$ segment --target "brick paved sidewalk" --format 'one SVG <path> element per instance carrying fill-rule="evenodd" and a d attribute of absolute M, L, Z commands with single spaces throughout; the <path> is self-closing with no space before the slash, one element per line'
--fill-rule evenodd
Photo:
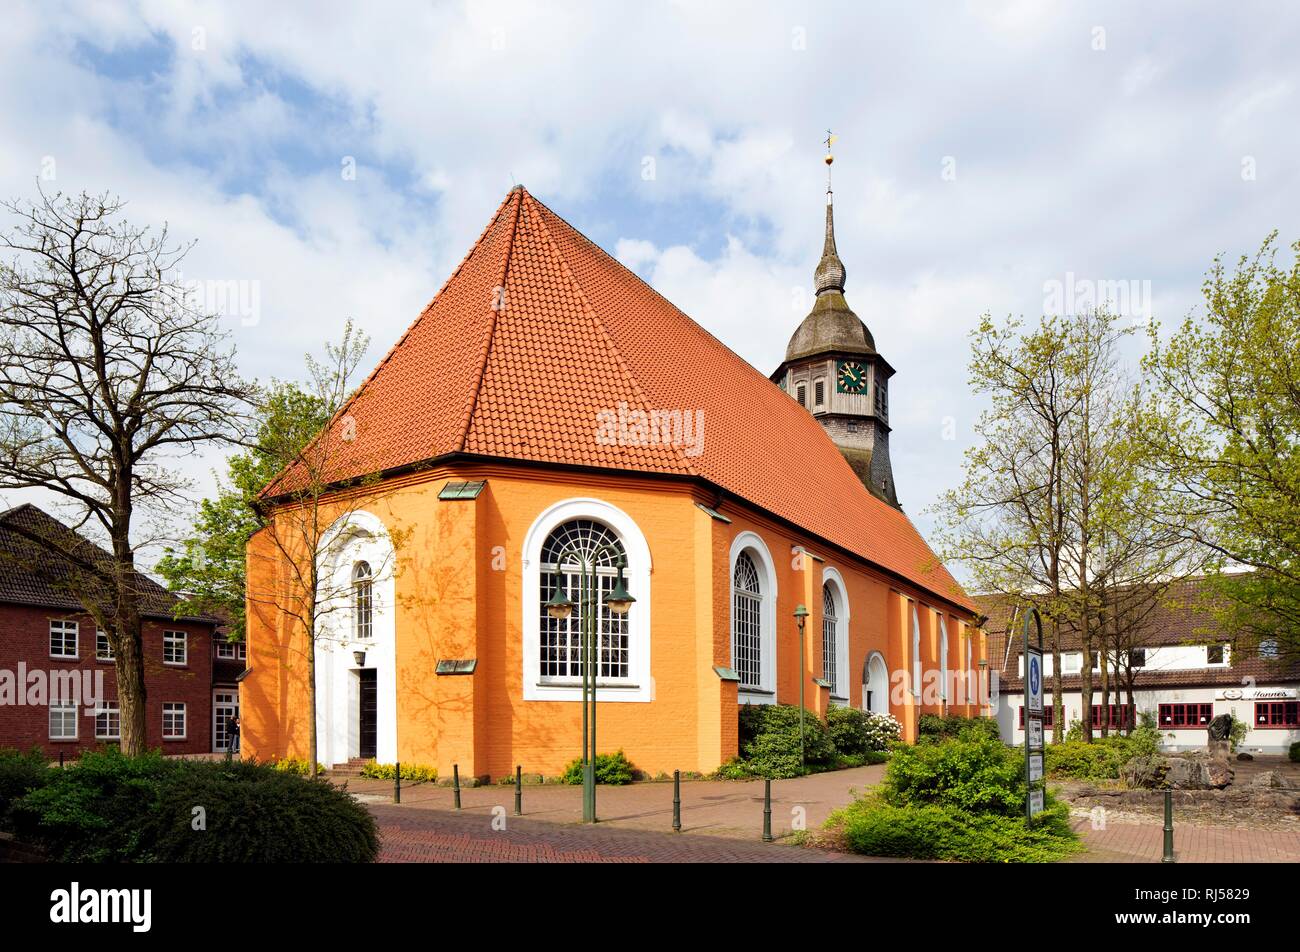
<path fill-rule="evenodd" d="M 1300 863 L 1300 830 L 1289 831 L 1206 826 L 1175 822 L 1174 851 L 1177 862 L 1246 863 Z M 1089 851 L 1071 858 L 1075 862 L 1101 862 L 1134 863 L 1160 862 L 1163 854 L 1163 821 L 1153 820 L 1150 824 L 1108 823 L 1104 830 L 1092 830 L 1089 819 L 1077 817 L 1072 825 L 1081 835 Z"/>
<path fill-rule="evenodd" d="M 656 863 L 662 862 L 721 863 L 845 863 L 874 861 L 866 858 L 810 848 L 713 836 L 678 834 L 600 824 L 595 827 L 504 816 L 505 830 L 493 829 L 491 811 L 476 809 L 458 812 L 378 803 L 368 805 L 380 825 L 382 840 L 380 862 L 535 863 Z"/>
<path fill-rule="evenodd" d="M 804 830 L 819 829 L 831 811 L 849 803 L 855 794 L 879 783 L 885 773 L 883 764 L 772 782 L 772 831 L 779 840 L 801 825 Z M 758 841 L 761 834 L 763 815 L 763 781 L 682 781 L 682 820 L 683 832 Z M 671 833 L 672 783 L 639 783 L 621 787 L 598 787 L 597 805 L 601 828 L 627 828 Z M 524 815 L 529 820 L 579 824 L 582 816 L 581 787 L 555 784 L 523 787 Z M 462 811 L 489 816 L 494 806 L 504 807 L 508 815 L 513 811 L 513 786 L 491 786 L 462 789 Z M 422 810 L 450 810 L 454 801 L 451 789 L 445 786 L 403 784 L 401 807 Z M 346 789 L 372 805 L 391 801 L 393 782 L 353 779 L 348 781 Z"/>

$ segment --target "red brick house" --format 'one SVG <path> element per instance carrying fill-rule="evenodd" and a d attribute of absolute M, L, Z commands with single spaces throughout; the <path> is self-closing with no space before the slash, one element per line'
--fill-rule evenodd
<path fill-rule="evenodd" d="M 92 555 L 109 556 L 34 505 L 24 505 L 0 513 L 0 747 L 27 749 L 37 745 L 54 757 L 115 743 L 121 734 L 114 661 L 107 640 L 79 600 L 71 568 L 29 540 L 32 534 L 74 541 Z M 242 645 L 218 644 L 219 620 L 208 616 L 173 618 L 177 598 L 143 574 L 138 576 L 145 607 L 143 642 L 145 661 L 147 744 L 167 754 L 205 753 L 224 748 L 226 711 L 222 712 L 219 732 L 214 723 L 214 701 L 236 693 L 234 680 L 242 666 Z"/>

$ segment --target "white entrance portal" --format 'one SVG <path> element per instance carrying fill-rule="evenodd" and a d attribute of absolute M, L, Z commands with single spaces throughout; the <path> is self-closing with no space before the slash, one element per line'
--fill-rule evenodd
<path fill-rule="evenodd" d="M 888 671 L 883 656 L 876 651 L 870 655 L 864 666 L 862 684 L 862 709 L 871 713 L 889 714 L 888 683 Z"/>
<path fill-rule="evenodd" d="M 397 723 L 395 645 L 395 552 L 383 521 L 368 512 L 354 512 L 333 525 L 324 536 L 318 560 L 320 580 L 318 630 L 316 656 L 317 722 L 320 762 L 329 767 L 364 755 L 385 764 L 397 761 Z"/>

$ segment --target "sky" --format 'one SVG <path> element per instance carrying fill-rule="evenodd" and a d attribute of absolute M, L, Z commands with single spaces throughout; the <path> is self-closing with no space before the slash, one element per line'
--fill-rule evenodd
<path fill-rule="evenodd" d="M 808 307 L 823 225 L 824 137 L 834 130 L 837 244 L 848 273 L 846 296 L 897 373 L 891 382 L 891 449 L 900 502 L 927 536 L 934 523 L 926 508 L 958 481 L 980 407 L 967 388 L 968 335 L 982 314 L 1035 318 L 1045 310 L 1107 296 L 1135 322 L 1176 322 L 1198 306 L 1202 276 L 1215 256 L 1251 253 L 1274 228 L 1286 245 L 1299 238 L 1300 11 L 1271 3 L 842 2 L 809 4 L 577 1 L 560 3 L 6 3 L 0 39 L 0 196 L 31 199 L 38 188 L 116 193 L 128 201 L 127 217 L 196 242 L 183 274 L 199 288 L 236 288 L 220 307 L 246 376 L 300 379 L 304 360 L 352 319 L 371 336 L 370 364 L 378 361 L 440 287 L 515 182 L 523 185 L 767 375 Z M 224 457 L 217 451 L 181 464 L 207 493 Z"/>

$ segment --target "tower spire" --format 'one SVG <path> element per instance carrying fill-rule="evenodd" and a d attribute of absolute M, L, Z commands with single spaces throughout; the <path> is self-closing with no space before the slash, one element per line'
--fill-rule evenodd
<path fill-rule="evenodd" d="M 815 291 L 817 295 L 830 291 L 843 292 L 846 278 L 846 270 L 837 253 L 834 234 L 833 209 L 833 195 L 831 179 L 831 168 L 834 158 L 830 150 L 837 138 L 828 128 L 825 141 L 827 152 L 824 160 L 827 167 L 826 222 L 823 254 L 815 272 Z"/>

